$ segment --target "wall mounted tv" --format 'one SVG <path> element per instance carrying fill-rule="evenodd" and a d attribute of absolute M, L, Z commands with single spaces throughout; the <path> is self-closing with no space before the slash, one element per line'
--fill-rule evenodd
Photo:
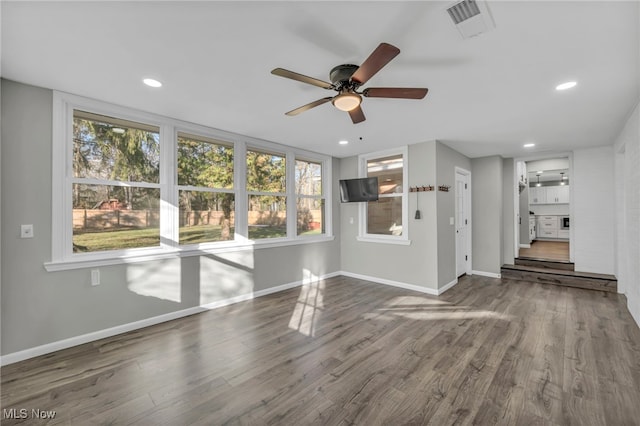
<path fill-rule="evenodd" d="M 345 203 L 348 202 L 355 202 L 378 201 L 378 177 L 370 177 L 368 178 L 361 178 L 340 180 L 340 192 L 341 202 Z"/>

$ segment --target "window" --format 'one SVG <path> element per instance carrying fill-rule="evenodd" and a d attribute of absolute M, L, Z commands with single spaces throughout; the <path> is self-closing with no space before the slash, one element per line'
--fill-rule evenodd
<path fill-rule="evenodd" d="M 165 258 L 177 255 L 185 256 L 304 243 L 332 239 L 330 221 L 324 214 L 330 200 L 331 158 L 277 144 L 54 91 L 52 173 L 52 260 L 44 265 L 50 271 Z"/>
<path fill-rule="evenodd" d="M 378 177 L 378 186 L 379 200 L 362 203 L 360 214 L 361 219 L 360 238 L 369 238 L 391 242 L 397 242 L 408 241 L 407 222 L 407 195 L 405 184 L 407 177 L 407 172 L 405 164 L 406 148 L 401 150 L 394 150 L 381 153 L 377 153 L 360 156 L 360 173 L 362 177 Z"/>
<path fill-rule="evenodd" d="M 322 173 L 322 164 L 318 162 L 308 161 L 297 159 L 295 167 L 296 193 L 297 235 L 304 236 L 316 235 L 325 233 L 324 222 L 325 211 L 324 213 L 325 201 L 323 194 Z"/>
<path fill-rule="evenodd" d="M 72 252 L 91 252 L 143 247 L 160 246 L 159 217 L 160 194 L 159 175 L 159 127 L 75 110 L 73 114 L 73 136 L 72 221 Z"/>
<path fill-rule="evenodd" d="M 286 184 L 286 159 L 283 155 L 255 150 L 247 150 L 246 162 L 247 172 L 248 212 L 248 233 L 249 239 L 287 237 L 287 217 L 286 213 L 287 207 Z"/>
<path fill-rule="evenodd" d="M 207 137 L 190 135 L 179 131 L 178 138 L 177 172 L 178 180 L 179 229 L 179 245 L 233 240 L 235 229 L 235 196 L 233 188 L 234 174 L 234 153 L 233 146 Z"/>

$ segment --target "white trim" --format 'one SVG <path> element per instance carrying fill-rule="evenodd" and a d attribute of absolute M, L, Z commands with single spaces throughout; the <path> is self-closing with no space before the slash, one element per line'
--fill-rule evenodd
<path fill-rule="evenodd" d="M 400 154 L 402 156 L 403 164 L 402 168 L 403 176 L 402 194 L 392 194 L 388 197 L 381 198 L 402 197 L 402 235 L 385 235 L 371 234 L 367 233 L 367 207 L 368 203 L 359 203 L 358 210 L 359 219 L 357 240 L 365 242 L 381 242 L 393 244 L 410 244 L 409 235 L 409 188 L 408 184 L 409 180 L 408 169 L 408 146 L 401 147 L 359 155 L 358 158 L 358 176 L 361 178 L 367 177 L 367 160 L 382 158 Z"/>
<path fill-rule="evenodd" d="M 439 291 L 438 289 L 434 289 L 401 282 L 372 276 L 365 275 L 344 271 L 340 271 L 340 274 L 349 277 L 373 282 L 378 284 L 382 284 L 423 293 L 436 296 L 440 294 L 445 291 Z M 447 284 L 448 287 L 451 284 Z"/>
<path fill-rule="evenodd" d="M 454 286 L 458 283 L 458 277 L 447 284 L 437 290 L 439 296 L 440 295 L 442 294 Z"/>
<path fill-rule="evenodd" d="M 412 240 L 404 239 L 398 239 L 397 237 L 391 238 L 372 237 L 370 236 L 356 236 L 356 240 L 360 242 L 377 243 L 385 244 L 406 245 L 410 245 Z M 367 235 L 372 235 L 371 233 Z"/>
<path fill-rule="evenodd" d="M 106 258 L 94 258 L 90 257 L 80 258 L 69 261 L 61 261 L 44 263 L 44 267 L 48 272 L 52 272 L 123 264 L 136 263 L 159 260 L 182 257 L 186 257 L 225 253 L 249 250 L 290 246 L 306 244 L 321 243 L 333 241 L 336 237 L 324 235 L 318 236 L 306 236 L 293 239 L 281 238 L 283 239 L 272 239 L 238 242 L 233 242 L 229 244 L 221 243 L 211 243 L 220 245 L 213 247 L 185 246 L 180 248 L 151 251 L 141 251 L 137 254 L 128 253 L 123 255 Z"/>
<path fill-rule="evenodd" d="M 472 275 L 476 275 L 488 277 L 493 278 L 501 278 L 501 274 L 500 274 L 489 272 L 482 271 L 472 270 Z"/>
<path fill-rule="evenodd" d="M 69 338 L 8 354 L 0 357 L 0 365 L 4 366 L 10 364 L 87 343 L 158 324 L 214 309 L 264 296 L 308 284 L 304 279 L 281 285 L 202 305 L 149 318 Z M 320 281 L 340 275 L 339 271 L 319 276 Z"/>
<path fill-rule="evenodd" d="M 466 244 L 467 258 L 465 262 L 465 273 L 470 274 L 472 273 L 472 261 L 473 257 L 472 232 L 473 221 L 472 206 L 472 175 L 470 171 L 460 167 L 456 166 L 454 168 L 454 181 L 458 180 L 456 174 L 464 175 L 467 178 L 465 183 L 468 187 L 465 193 L 464 199 L 466 215 L 468 219 L 466 238 Z M 457 273 L 457 257 L 458 253 L 456 247 L 456 275 Z M 457 236 L 454 243 L 457 244 Z"/>
<path fill-rule="evenodd" d="M 520 244 L 519 247 L 522 248 L 531 248 L 531 244 Z"/>

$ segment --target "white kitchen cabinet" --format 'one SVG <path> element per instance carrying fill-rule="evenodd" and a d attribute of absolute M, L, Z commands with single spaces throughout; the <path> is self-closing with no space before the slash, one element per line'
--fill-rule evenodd
<path fill-rule="evenodd" d="M 560 204 L 569 204 L 570 200 L 570 190 L 568 185 L 562 185 L 564 186 L 560 186 L 556 187 L 558 188 L 557 194 L 558 200 L 557 202 Z"/>
<path fill-rule="evenodd" d="M 536 234 L 538 238 L 558 238 L 559 222 L 558 216 L 537 216 L 536 222 L 537 232 Z"/>
<path fill-rule="evenodd" d="M 558 231 L 558 238 L 564 239 L 568 239 L 570 238 L 569 231 L 570 230 L 566 230 L 560 229 Z"/>
<path fill-rule="evenodd" d="M 529 196 L 530 204 L 546 204 L 546 194 L 545 187 L 537 187 L 533 186 L 535 187 L 530 187 L 529 192 Z"/>
<path fill-rule="evenodd" d="M 530 204 L 568 204 L 570 197 L 569 193 L 570 191 L 568 184 L 561 186 L 533 187 L 530 188 Z"/>

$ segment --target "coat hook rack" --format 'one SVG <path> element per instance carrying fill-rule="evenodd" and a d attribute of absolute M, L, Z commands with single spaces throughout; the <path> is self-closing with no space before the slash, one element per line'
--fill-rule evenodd
<path fill-rule="evenodd" d="M 410 187 L 409 192 L 419 192 L 434 191 L 434 186 L 430 185 L 428 186 L 422 186 Z"/>
<path fill-rule="evenodd" d="M 440 185 L 438 188 L 439 191 L 445 192 L 449 192 L 449 189 L 452 187 L 448 185 Z"/>

